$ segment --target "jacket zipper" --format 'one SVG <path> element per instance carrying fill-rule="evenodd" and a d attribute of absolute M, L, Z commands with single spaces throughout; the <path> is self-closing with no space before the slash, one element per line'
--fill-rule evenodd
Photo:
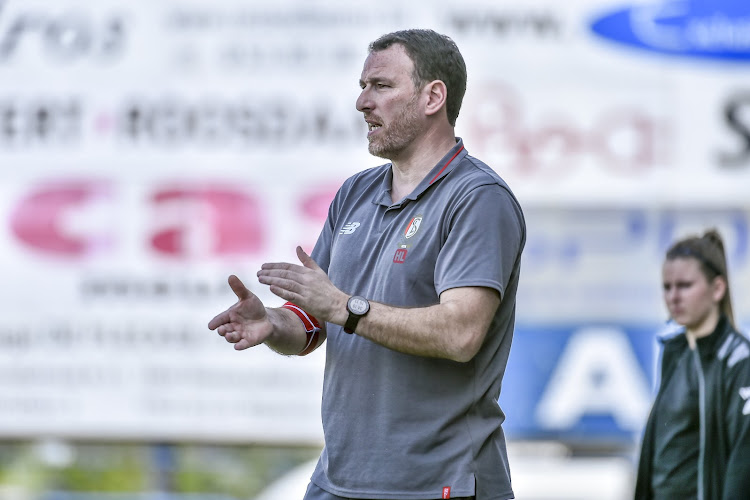
<path fill-rule="evenodd" d="M 698 377 L 699 403 L 699 420 L 700 438 L 699 455 L 697 477 L 697 500 L 704 500 L 704 468 L 706 440 L 706 426 L 705 381 L 702 365 L 700 358 L 700 354 L 697 347 L 693 351 L 693 357 L 696 365 Z"/>

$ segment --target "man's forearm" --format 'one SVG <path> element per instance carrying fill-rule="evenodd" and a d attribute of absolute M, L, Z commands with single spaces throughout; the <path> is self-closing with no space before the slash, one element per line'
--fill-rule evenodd
<path fill-rule="evenodd" d="M 368 314 L 361 318 L 356 329 L 356 334 L 396 351 L 419 356 L 444 358 L 462 362 L 470 360 L 480 348 L 490 324 L 500 302 L 499 294 L 493 289 L 473 287 L 445 291 L 441 299 L 441 303 L 426 307 L 409 309 L 390 306 L 371 302 L 371 308 Z M 346 320 L 339 314 L 334 322 L 341 324 Z"/>
<path fill-rule="evenodd" d="M 308 341 L 306 330 L 301 320 L 290 310 L 283 308 L 267 308 L 267 312 L 269 320 L 273 326 L 273 332 L 264 343 L 269 347 L 280 354 L 289 355 L 296 355 L 303 351 L 307 345 Z"/>

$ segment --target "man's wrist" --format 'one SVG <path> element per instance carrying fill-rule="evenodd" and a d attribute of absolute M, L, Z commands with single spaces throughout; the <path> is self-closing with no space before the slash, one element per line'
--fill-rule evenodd
<path fill-rule="evenodd" d="M 349 334 L 354 333 L 361 319 L 369 313 L 370 309 L 370 302 L 364 297 L 355 295 L 350 297 L 347 301 L 346 307 L 348 315 L 344 325 L 344 332 Z"/>

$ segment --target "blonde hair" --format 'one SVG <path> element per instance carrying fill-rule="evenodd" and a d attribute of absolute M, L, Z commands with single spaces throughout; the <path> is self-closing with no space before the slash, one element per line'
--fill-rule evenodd
<path fill-rule="evenodd" d="M 736 329 L 731 298 L 726 255 L 723 240 L 720 234 L 715 228 L 710 228 L 701 236 L 691 236 L 678 241 L 672 245 L 666 253 L 666 260 L 689 257 L 693 258 L 699 262 L 701 271 L 709 282 L 720 276 L 725 280 L 726 290 L 720 302 L 720 310 Z"/>

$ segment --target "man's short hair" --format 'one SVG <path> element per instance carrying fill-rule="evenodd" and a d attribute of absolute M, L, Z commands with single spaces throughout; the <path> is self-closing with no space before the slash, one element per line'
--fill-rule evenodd
<path fill-rule="evenodd" d="M 409 29 L 385 34 L 370 44 L 369 51 L 374 52 L 384 50 L 395 44 L 402 45 L 414 64 L 415 69 L 412 77 L 415 87 L 419 88 L 428 83 L 435 80 L 440 80 L 445 83 L 447 90 L 446 110 L 449 123 L 454 127 L 456 122 L 466 89 L 467 73 L 464 60 L 455 42 L 447 36 L 428 29 Z"/>

